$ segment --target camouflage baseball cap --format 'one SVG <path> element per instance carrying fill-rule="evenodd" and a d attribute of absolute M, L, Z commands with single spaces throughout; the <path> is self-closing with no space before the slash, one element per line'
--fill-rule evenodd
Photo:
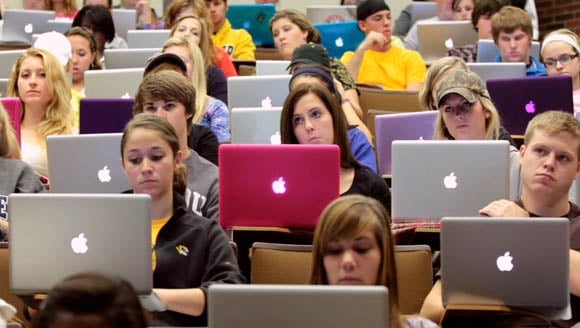
<path fill-rule="evenodd" d="M 435 92 L 437 96 L 437 105 L 439 105 L 442 99 L 447 95 L 454 93 L 459 94 L 469 102 L 472 103 L 476 102 L 480 97 L 484 97 L 491 99 L 485 84 L 479 76 L 474 72 L 458 69 L 444 76 L 437 87 Z"/>

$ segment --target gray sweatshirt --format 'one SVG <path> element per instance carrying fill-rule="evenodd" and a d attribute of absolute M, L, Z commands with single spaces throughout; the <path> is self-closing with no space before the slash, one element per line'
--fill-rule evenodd
<path fill-rule="evenodd" d="M 210 219 L 219 220 L 219 198 L 218 167 L 198 154 L 198 153 L 191 149 L 191 155 L 184 160 L 187 170 L 187 188 L 185 197 L 187 206 L 196 214 Z"/>

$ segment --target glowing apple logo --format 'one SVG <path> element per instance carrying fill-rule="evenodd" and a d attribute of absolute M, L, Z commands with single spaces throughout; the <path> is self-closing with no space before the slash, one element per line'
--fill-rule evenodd
<path fill-rule="evenodd" d="M 98 171 L 98 177 L 99 181 L 103 183 L 107 183 L 111 181 L 111 178 L 110 171 L 106 165 L 103 168 Z"/>
<path fill-rule="evenodd" d="M 33 32 L 33 25 L 29 23 L 24 26 L 24 29 L 25 33 L 30 34 L 34 33 Z"/>
<path fill-rule="evenodd" d="M 457 177 L 456 177 L 454 172 L 451 172 L 449 175 L 444 178 L 443 183 L 446 189 L 454 189 L 456 188 L 458 184 L 457 181 Z"/>
<path fill-rule="evenodd" d="M 529 101 L 525 106 L 525 109 L 527 113 L 532 114 L 536 112 L 536 107 L 533 101 Z"/>
<path fill-rule="evenodd" d="M 281 137 L 280 132 L 277 132 L 271 136 L 270 139 L 270 143 L 273 145 L 277 145 L 281 144 Z"/>
<path fill-rule="evenodd" d="M 130 99 L 131 97 L 129 93 L 127 92 L 125 92 L 121 97 L 121 99 Z"/>
<path fill-rule="evenodd" d="M 502 272 L 508 272 L 512 270 L 514 266 L 512 262 L 513 258 L 514 257 L 510 256 L 510 252 L 508 251 L 504 253 L 504 255 L 498 257 L 496 261 L 497 268 Z"/>
<path fill-rule="evenodd" d="M 340 37 L 338 37 L 335 41 L 335 43 L 336 47 L 341 48 L 344 46 L 344 42 L 342 38 Z"/>
<path fill-rule="evenodd" d="M 280 177 L 272 183 L 272 189 L 275 194 L 284 194 L 286 191 L 285 180 L 282 178 L 284 177 Z"/>
<path fill-rule="evenodd" d="M 450 38 L 449 38 L 445 40 L 445 46 L 447 49 L 451 49 L 454 48 L 454 43 L 452 39 Z"/>
<path fill-rule="evenodd" d="M 268 109 L 272 108 L 272 102 L 270 97 L 268 95 L 267 97 L 261 100 L 261 106 L 262 108 L 266 108 Z"/>
<path fill-rule="evenodd" d="M 84 233 L 80 233 L 77 237 L 72 238 L 71 242 L 70 244 L 72 249 L 75 254 L 85 254 L 88 250 L 87 241 L 89 241 L 85 237 Z"/>

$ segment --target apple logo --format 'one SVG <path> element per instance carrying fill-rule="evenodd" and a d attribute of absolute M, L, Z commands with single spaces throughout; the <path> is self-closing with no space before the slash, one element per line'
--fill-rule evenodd
<path fill-rule="evenodd" d="M 445 40 L 445 47 L 448 49 L 454 48 L 454 43 L 452 39 L 450 38 L 449 38 Z"/>
<path fill-rule="evenodd" d="M 529 101 L 525 106 L 525 108 L 526 112 L 531 114 L 535 113 L 536 109 L 535 105 L 533 101 Z"/>
<path fill-rule="evenodd" d="M 30 34 L 34 33 L 33 32 L 33 25 L 29 23 L 25 25 L 24 28 L 25 33 Z"/>
<path fill-rule="evenodd" d="M 280 177 L 272 183 L 272 189 L 275 194 L 284 194 L 286 191 L 285 180 L 282 178 L 284 177 Z"/>
<path fill-rule="evenodd" d="M 123 99 L 127 99 L 131 98 L 130 94 L 127 92 L 126 92 L 120 97 Z"/>
<path fill-rule="evenodd" d="M 278 131 L 270 137 L 270 143 L 273 145 L 277 145 L 281 144 L 281 136 L 279 131 Z"/>
<path fill-rule="evenodd" d="M 444 178 L 443 182 L 446 189 L 454 189 L 456 188 L 458 184 L 457 181 L 457 177 L 456 177 L 454 172 L 451 172 L 449 175 Z"/>
<path fill-rule="evenodd" d="M 501 271 L 503 272 L 508 271 L 508 272 L 512 270 L 514 266 L 512 262 L 513 258 L 514 257 L 510 256 L 510 252 L 508 251 L 504 253 L 504 255 L 498 257 L 496 261 L 497 268 Z"/>
<path fill-rule="evenodd" d="M 270 97 L 268 95 L 267 97 L 261 100 L 261 107 L 264 108 L 272 108 L 272 102 Z"/>
<path fill-rule="evenodd" d="M 421 136 L 417 139 L 420 140 L 424 140 L 423 136 Z"/>
<path fill-rule="evenodd" d="M 71 243 L 71 247 L 74 253 L 77 254 L 83 254 L 87 252 L 88 251 L 87 240 L 85 237 L 84 233 L 80 233 L 77 237 L 72 238 Z"/>
<path fill-rule="evenodd" d="M 111 180 L 111 178 L 110 171 L 106 165 L 103 168 L 98 171 L 98 178 L 100 182 L 105 183 L 110 182 Z"/>
<path fill-rule="evenodd" d="M 335 41 L 335 45 L 340 48 L 342 48 L 344 46 L 344 42 L 342 38 L 340 37 L 338 37 Z"/>

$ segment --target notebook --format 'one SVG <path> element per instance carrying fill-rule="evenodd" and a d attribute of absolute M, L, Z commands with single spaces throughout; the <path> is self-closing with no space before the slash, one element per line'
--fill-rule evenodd
<path fill-rule="evenodd" d="M 447 56 L 447 49 L 460 46 L 477 43 L 478 37 L 477 33 L 473 28 L 472 21 L 418 21 L 417 26 L 419 51 L 426 63 L 430 63 L 440 58 Z"/>
<path fill-rule="evenodd" d="M 128 9 L 114 8 L 111 12 L 115 29 L 116 34 L 122 38 L 126 40 L 127 38 L 128 30 L 132 30 L 136 29 L 137 13 L 135 9 Z"/>
<path fill-rule="evenodd" d="M 0 101 L 10 117 L 11 123 L 17 139 L 20 145 L 21 137 L 21 131 L 22 109 L 22 104 L 19 98 L 15 97 L 11 97 L 9 98 L 0 98 Z"/>
<path fill-rule="evenodd" d="M 311 24 L 326 23 L 330 23 L 350 21 L 356 21 L 356 5 L 310 5 L 306 7 L 306 13 L 307 17 Z"/>
<path fill-rule="evenodd" d="M 276 11 L 276 8 L 274 4 L 229 4 L 226 16 L 234 29 L 246 29 L 252 37 L 254 44 L 258 47 L 274 47 L 274 41 L 270 29 L 270 20 L 274 15 Z"/>
<path fill-rule="evenodd" d="M 392 212 L 393 220 L 401 221 L 410 220 L 438 220 L 446 216 L 475 216 L 481 208 L 493 201 L 509 198 L 509 143 L 505 141 L 490 141 L 424 140 L 408 141 L 400 140 L 392 142 Z M 493 174 L 482 174 L 482 172 L 493 172 Z"/>
<path fill-rule="evenodd" d="M 572 80 L 570 76 L 554 76 L 552 77 L 541 77 L 512 79 L 492 80 L 487 80 L 487 87 L 494 103 L 502 119 L 503 126 L 513 135 L 523 135 L 529 121 L 536 115 L 545 111 L 552 110 L 561 110 L 573 114 L 574 112 L 573 99 Z"/>
<path fill-rule="evenodd" d="M 569 223 L 567 218 L 500 218 L 478 217 L 459 217 L 457 218 L 443 218 L 441 222 L 441 260 L 444 304 L 481 305 L 506 305 L 520 307 L 531 307 L 564 308 L 569 302 Z"/>
<path fill-rule="evenodd" d="M 479 62 L 495 62 L 496 57 L 500 55 L 499 49 L 493 40 L 478 40 L 478 47 L 476 61 Z M 539 59 L 540 57 L 540 42 L 536 41 L 532 41 L 531 49 L 530 51 L 531 55 Z"/>
<path fill-rule="evenodd" d="M 227 79 L 228 91 L 228 104 L 229 108 L 261 107 L 264 108 L 281 107 L 289 93 L 289 83 L 291 75 L 286 74 L 282 75 L 256 76 L 245 76 L 231 77 Z"/>
<path fill-rule="evenodd" d="M 127 41 L 129 49 L 136 48 L 161 48 L 167 39 L 169 39 L 171 30 L 167 29 L 155 30 L 137 30 L 133 29 L 127 31 Z"/>
<path fill-rule="evenodd" d="M 280 107 L 268 108 L 270 109 L 258 108 L 233 108 L 231 112 L 231 132 L 233 144 L 281 144 L 280 127 L 280 123 L 282 108 Z"/>
<path fill-rule="evenodd" d="M 384 328 L 389 326 L 388 307 L 388 289 L 383 286 L 342 286 L 320 285 L 246 285 L 212 284 L 208 292 L 208 319 L 209 327 L 216 328 L 244 327 L 313 328 L 327 327 L 340 328 L 350 328 L 360 326 L 362 322 L 366 328 Z"/>
<path fill-rule="evenodd" d="M 140 68 L 144 68 L 146 63 L 149 58 L 161 51 L 161 48 L 135 48 L 131 49 L 105 49 L 104 53 L 105 63 L 106 70 L 107 69 Z"/>
<path fill-rule="evenodd" d="M 360 43 L 364 40 L 365 35 L 358 27 L 358 21 L 345 21 L 347 22 L 325 23 L 320 23 L 312 25 L 320 32 L 322 39 L 322 44 L 327 50 L 330 57 L 341 58 L 344 52 L 349 51 L 355 51 Z"/>
<path fill-rule="evenodd" d="M 111 99 L 87 98 L 83 98 L 80 102 L 79 125 L 79 134 L 85 134 L 108 133 L 119 133 L 123 132 L 125 126 L 133 117 L 133 110 L 134 100 L 117 98 Z"/>
<path fill-rule="evenodd" d="M 244 145 L 222 144 L 219 149 L 220 209 L 220 223 L 225 229 L 237 226 L 257 226 L 314 229 L 322 210 L 333 200 L 339 196 L 340 171 L 340 148 L 335 145 Z"/>
<path fill-rule="evenodd" d="M 119 193 L 132 189 L 122 169 L 120 148 L 122 133 L 114 134 L 55 135 L 46 138 L 48 167 L 51 179 L 51 192 L 60 193 Z"/>
<path fill-rule="evenodd" d="M 436 3 L 427 1 L 428 2 L 415 1 L 411 1 L 411 27 L 416 21 L 438 16 L 438 8 Z"/>
<path fill-rule="evenodd" d="M 256 75 L 260 76 L 265 75 L 279 75 L 290 74 L 286 69 L 290 64 L 290 60 L 256 60 L 255 64 L 256 68 Z"/>
<path fill-rule="evenodd" d="M 494 62 L 487 62 L 481 63 L 467 63 L 468 69 L 478 74 L 484 82 L 491 79 L 526 78 L 526 68 L 525 63 L 521 62 L 514 63 Z"/>
<path fill-rule="evenodd" d="M 375 116 L 376 151 L 377 151 L 379 174 L 384 175 L 391 175 L 391 143 L 395 140 L 432 140 L 434 133 L 434 129 L 435 123 L 438 113 L 437 111 L 420 111 L 422 112 L 401 113 L 381 115 Z"/>
<path fill-rule="evenodd" d="M 72 21 L 68 20 L 58 20 L 51 19 L 46 22 L 46 31 L 43 32 L 46 32 L 55 31 L 60 33 L 63 34 L 70 29 L 72 25 Z"/>
<path fill-rule="evenodd" d="M 112 69 L 102 70 L 90 70 L 85 72 L 85 93 L 87 98 L 134 98 L 135 95 L 142 80 L 144 69 L 143 67 L 139 68 Z"/>
<path fill-rule="evenodd" d="M 4 50 L 0 52 L 0 78 L 4 78 L 9 79 L 11 75 L 12 69 L 14 65 L 20 56 L 25 53 L 26 50 Z"/>
<path fill-rule="evenodd" d="M 47 21 L 55 18 L 55 11 L 12 9 L 6 9 L 3 14 L 2 38 L 1 42 L 8 42 L 32 44 L 32 35 L 35 33 L 42 33 L 46 31 L 47 27 Z"/>

